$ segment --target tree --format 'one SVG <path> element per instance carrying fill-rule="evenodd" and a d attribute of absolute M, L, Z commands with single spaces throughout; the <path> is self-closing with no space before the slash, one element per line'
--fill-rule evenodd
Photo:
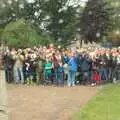
<path fill-rule="evenodd" d="M 0 11 L 0 27 L 4 28 L 4 27 L 12 21 L 16 21 L 22 18 L 23 14 L 21 13 L 24 11 L 22 11 L 24 8 L 24 0 L 18 0 L 20 1 L 15 0 L 17 1 L 13 0 L 4 0 L 6 1 L 2 0 L 1 0 L 0 9 L 1 13 Z"/>
<path fill-rule="evenodd" d="M 2 38 L 3 42 L 7 43 L 8 46 L 17 48 L 21 48 L 30 47 L 42 45 L 47 45 L 51 43 L 51 41 L 55 41 L 52 38 L 46 35 L 41 34 L 41 35 L 37 33 L 35 29 L 29 24 L 26 24 L 24 19 L 20 19 L 20 20 L 16 22 L 12 22 L 7 25 L 4 30 L 2 34 Z M 44 41 L 46 42 L 43 42 Z"/>
<path fill-rule="evenodd" d="M 42 9 L 45 15 L 44 22 L 43 22 L 45 27 L 45 31 L 47 31 L 49 35 L 50 35 L 57 41 L 62 44 L 66 44 L 71 42 L 71 40 L 73 40 L 75 36 L 75 28 L 76 30 L 75 26 L 76 20 L 75 14 L 76 10 L 75 8 L 71 6 L 67 6 L 66 4 L 68 0 L 50 0 L 46 2 L 42 7 Z"/>
<path fill-rule="evenodd" d="M 113 43 L 115 45 L 119 46 L 120 44 L 120 11 L 119 13 L 120 9 L 120 1 L 118 0 L 113 0 L 115 1 L 111 0 L 106 0 L 109 2 L 109 6 L 112 8 L 113 14 L 111 15 L 112 23 L 112 28 L 110 32 L 109 32 L 107 37 L 106 35 L 106 40 L 109 42 Z"/>
<path fill-rule="evenodd" d="M 24 19 L 26 23 L 28 23 L 34 26 L 35 26 L 36 30 L 40 35 L 42 32 L 49 35 L 61 43 L 65 43 L 64 44 L 71 42 L 71 40 L 73 40 L 75 36 L 75 29 L 76 17 L 75 15 L 76 11 L 75 7 L 67 5 L 68 0 L 16 0 L 18 1 L 10 0 L 6 0 L 6 2 L 2 1 L 6 7 L 3 8 L 1 13 L 1 19 L 2 23 L 1 24 L 2 26 L 4 22 L 4 27 L 12 21 L 17 21 L 20 19 Z M 3 15 L 4 17 L 3 19 L 2 17 Z M 11 3 L 9 2 L 12 1 Z"/>
<path fill-rule="evenodd" d="M 110 23 L 111 19 L 110 18 L 111 14 L 109 13 L 111 13 L 111 9 L 108 7 L 108 3 L 103 0 L 88 0 L 88 1 L 84 10 L 83 11 L 82 16 L 81 14 L 80 27 L 81 28 L 80 33 L 82 38 L 87 44 L 87 42 L 91 42 L 95 41 L 96 42 L 100 42 L 101 39 L 102 41 L 103 36 L 107 34 L 107 33 L 110 29 L 111 24 Z"/>
<path fill-rule="evenodd" d="M 113 44 L 113 45 L 118 46 L 120 45 L 120 31 L 112 30 L 113 31 L 109 32 L 107 38 L 106 36 L 107 42 L 109 42 Z"/>
<path fill-rule="evenodd" d="M 113 29 L 115 30 L 116 28 L 117 31 L 120 30 L 120 11 L 119 13 L 120 9 L 120 1 L 118 0 L 107 0 L 109 4 L 109 5 L 112 9 L 113 13 L 111 16 L 112 18 Z"/>

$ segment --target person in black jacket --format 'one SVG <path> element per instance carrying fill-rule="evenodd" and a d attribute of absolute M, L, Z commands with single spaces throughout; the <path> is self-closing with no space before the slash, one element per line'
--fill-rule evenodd
<path fill-rule="evenodd" d="M 107 67 L 107 59 L 106 54 L 103 54 L 99 56 L 100 64 L 100 71 L 101 79 L 107 81 L 108 81 Z"/>
<path fill-rule="evenodd" d="M 113 78 L 112 74 L 114 66 L 113 57 L 111 53 L 110 53 L 106 55 L 107 61 L 107 67 L 108 79 L 111 81 L 113 79 L 112 76 Z"/>
<path fill-rule="evenodd" d="M 11 82 L 13 81 L 13 71 L 14 59 L 13 61 L 12 56 L 10 52 L 11 51 L 7 51 L 3 56 L 3 61 L 5 72 L 6 81 L 10 83 Z"/>

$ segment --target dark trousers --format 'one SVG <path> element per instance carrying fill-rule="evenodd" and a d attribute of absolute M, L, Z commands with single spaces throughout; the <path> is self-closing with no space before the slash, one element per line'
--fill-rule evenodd
<path fill-rule="evenodd" d="M 12 70 L 6 69 L 5 70 L 5 77 L 7 82 L 9 83 L 13 81 L 13 74 Z"/>
<path fill-rule="evenodd" d="M 58 85 L 63 85 L 64 83 L 64 73 L 62 72 L 58 72 Z"/>

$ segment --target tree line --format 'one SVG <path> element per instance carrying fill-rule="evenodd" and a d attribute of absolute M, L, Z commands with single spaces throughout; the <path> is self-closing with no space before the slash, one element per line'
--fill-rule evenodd
<path fill-rule="evenodd" d="M 90 42 L 101 42 L 105 40 L 110 40 L 108 41 L 114 40 L 118 42 L 120 37 L 120 31 L 119 33 L 120 25 L 119 21 L 120 19 L 120 15 L 119 11 L 120 7 L 120 3 L 119 0 L 87 0 L 86 2 L 82 0 L 76 0 L 75 2 L 70 0 L 5 0 L 7 1 L 1 0 L 0 3 L 0 39 L 2 43 L 7 43 L 9 46 L 14 47 L 30 47 L 34 45 L 47 45 L 51 43 L 62 45 L 66 46 L 72 43 L 72 41 L 77 40 L 82 40 L 87 43 Z"/>

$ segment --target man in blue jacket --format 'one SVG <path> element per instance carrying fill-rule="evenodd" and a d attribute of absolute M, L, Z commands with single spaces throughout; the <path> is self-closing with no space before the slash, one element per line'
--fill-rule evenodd
<path fill-rule="evenodd" d="M 69 87 L 72 87 L 70 86 L 74 87 L 75 85 L 75 80 L 76 74 L 78 67 L 77 61 L 75 55 L 75 54 L 76 53 L 72 52 L 68 63 L 69 67 L 68 80 L 67 82 Z"/>

